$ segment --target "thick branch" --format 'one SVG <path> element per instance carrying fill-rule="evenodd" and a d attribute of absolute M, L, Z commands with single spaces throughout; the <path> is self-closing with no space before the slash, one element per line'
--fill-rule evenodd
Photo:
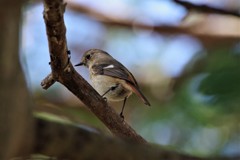
<path fill-rule="evenodd" d="M 50 86 L 56 81 L 60 82 L 72 92 L 76 96 L 97 116 L 109 129 L 114 135 L 124 138 L 129 138 L 138 142 L 145 143 L 146 141 L 139 135 L 126 123 L 122 120 L 118 114 L 110 107 L 108 105 L 96 91 L 76 72 L 71 63 L 66 66 L 68 61 L 67 50 L 67 46 L 65 34 L 66 30 L 63 19 L 63 14 L 65 5 L 63 4 L 62 0 L 44 0 L 44 17 L 48 38 L 49 46 L 51 61 L 52 75 L 47 76 L 42 83 L 43 88 L 47 88 Z"/>
<path fill-rule="evenodd" d="M 77 127 L 72 125 L 60 124 L 58 123 L 45 121 L 40 119 L 36 119 L 36 136 L 35 134 L 36 139 L 34 148 L 33 153 L 37 153 L 54 156 L 60 159 L 69 159 L 74 160 L 79 159 L 83 159 L 114 160 L 123 160 L 131 159 L 144 160 L 148 159 L 153 160 L 163 160 L 167 159 L 172 160 L 205 160 L 209 159 L 214 160 L 236 160 L 240 158 L 240 157 L 224 158 L 200 158 L 187 155 L 171 151 L 158 147 L 154 145 L 147 144 L 138 144 L 131 141 L 122 141 L 119 139 L 107 137 L 91 129 L 82 127 Z"/>
<path fill-rule="evenodd" d="M 25 2 L 24 0 L 12 0 L 14 1 L 1 0 L 0 5 L 0 13 L 1 17 L 0 24 L 1 27 L 0 32 L 0 95 L 0 160 L 7 160 L 11 159 L 16 156 L 20 155 L 29 154 L 33 133 L 32 130 L 31 101 L 26 84 L 24 77 L 23 71 L 19 62 L 19 34 L 20 29 L 22 8 Z M 28 139 L 26 141 L 26 134 L 32 134 L 28 136 Z"/>
<path fill-rule="evenodd" d="M 132 157 L 141 157 L 142 152 L 138 154 L 137 150 L 142 151 L 138 148 L 143 148 L 147 149 L 144 144 L 142 147 L 136 147 L 140 144 L 137 143 L 122 141 L 119 139 L 104 136 L 92 129 L 76 126 L 63 124 L 52 122 L 45 121 L 37 118 L 36 123 L 36 139 L 34 148 L 33 153 L 39 153 L 56 157 L 60 159 L 72 159 L 70 160 L 83 159 L 126 159 L 129 155 Z M 131 151 L 135 151 L 136 152 L 132 154 Z M 135 148 L 130 147 L 132 144 Z M 145 153 L 149 156 L 149 153 Z"/>

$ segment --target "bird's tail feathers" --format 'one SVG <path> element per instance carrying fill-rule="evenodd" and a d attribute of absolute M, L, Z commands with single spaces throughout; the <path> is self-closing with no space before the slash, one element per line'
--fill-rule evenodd
<path fill-rule="evenodd" d="M 145 104 L 149 106 L 150 106 L 150 103 L 140 90 L 140 89 L 130 84 L 131 87 L 133 92 L 141 99 L 144 103 Z"/>

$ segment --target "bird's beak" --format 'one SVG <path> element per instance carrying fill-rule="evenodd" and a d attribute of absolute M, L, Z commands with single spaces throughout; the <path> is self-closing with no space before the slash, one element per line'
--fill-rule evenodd
<path fill-rule="evenodd" d="M 81 66 L 85 64 L 82 62 L 79 63 L 74 66 Z"/>

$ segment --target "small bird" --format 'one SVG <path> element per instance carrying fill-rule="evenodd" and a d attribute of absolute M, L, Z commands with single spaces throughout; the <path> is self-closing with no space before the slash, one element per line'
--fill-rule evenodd
<path fill-rule="evenodd" d="M 79 63 L 74 66 L 82 66 L 82 65 L 86 66 L 89 70 L 90 74 L 90 78 L 92 82 L 93 86 L 100 95 L 110 101 L 122 101 L 123 99 L 123 104 L 122 109 L 120 115 L 121 118 L 124 118 L 123 113 L 125 105 L 127 99 L 132 93 L 133 92 L 140 97 L 143 102 L 147 105 L 150 106 L 149 102 L 140 90 L 140 89 L 137 82 L 134 77 L 128 69 L 123 65 L 111 56 L 111 55 L 104 51 L 99 49 L 90 49 L 84 53 L 80 63 Z"/>

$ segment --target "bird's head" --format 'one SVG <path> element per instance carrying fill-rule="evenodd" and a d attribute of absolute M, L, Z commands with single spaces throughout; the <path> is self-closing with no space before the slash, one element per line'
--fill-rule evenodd
<path fill-rule="evenodd" d="M 80 63 L 79 63 L 74 66 L 80 66 L 84 65 L 84 66 L 88 67 L 92 64 L 96 62 L 98 60 L 103 59 L 107 59 L 111 57 L 108 53 L 102 50 L 98 49 L 91 49 L 87 51 L 83 54 L 83 55 Z"/>

